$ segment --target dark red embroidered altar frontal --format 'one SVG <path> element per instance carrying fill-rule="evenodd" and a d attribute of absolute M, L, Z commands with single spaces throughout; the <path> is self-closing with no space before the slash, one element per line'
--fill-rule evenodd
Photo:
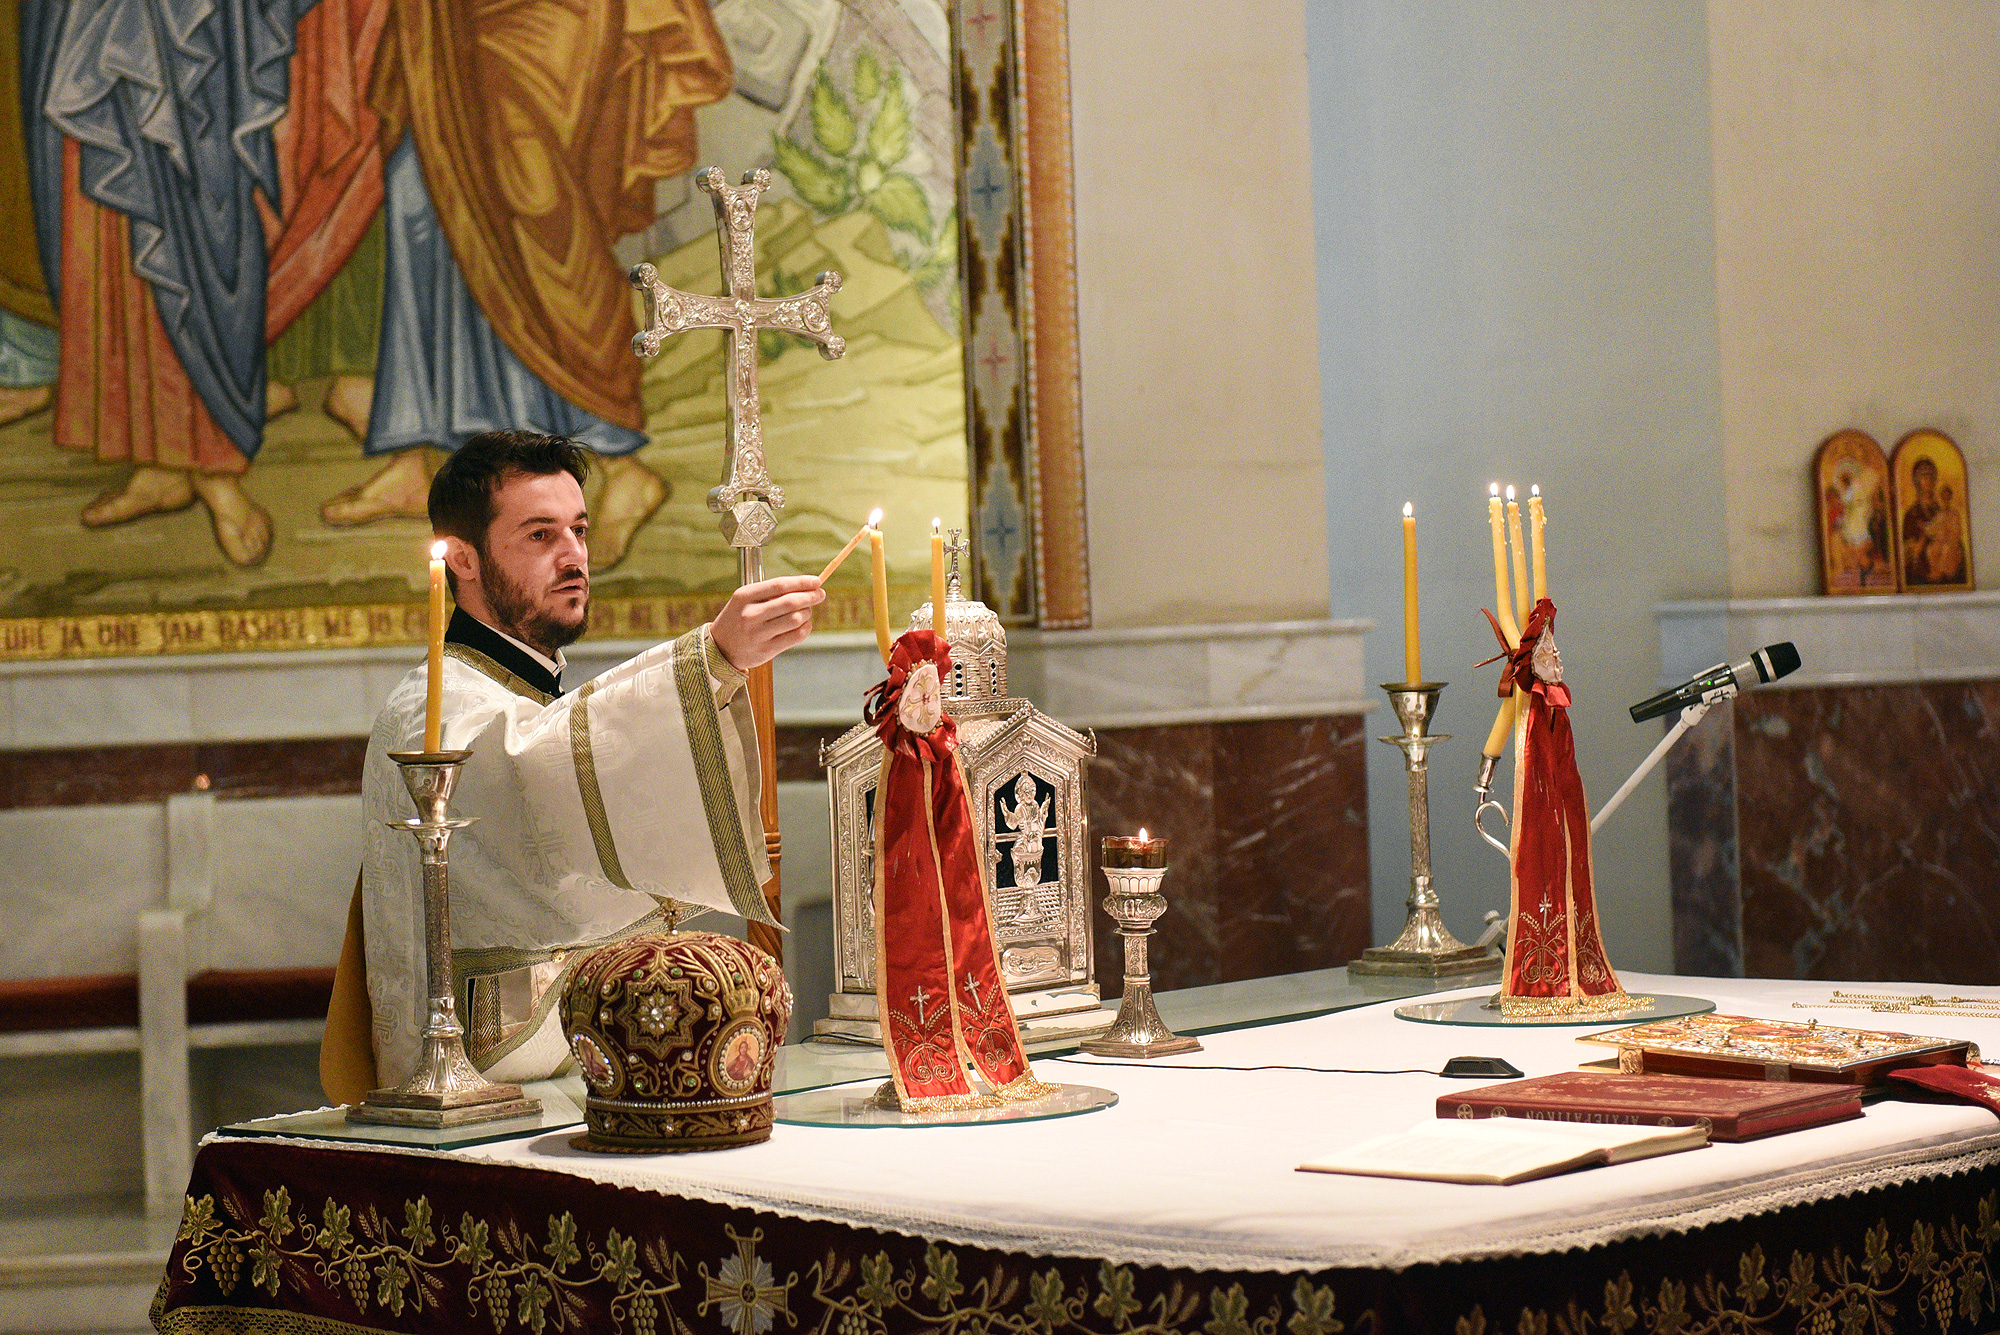
<path fill-rule="evenodd" d="M 165 1335 L 352 1335 L 356 1332 L 498 1335 L 812 1332 L 816 1335 L 885 1335 L 902 1331 L 1183 1335 L 1339 1335 L 1364 1332 L 1627 1332 L 1989 1329 L 1996 1305 L 1995 1250 L 2000 1241 L 2000 1167 L 1983 1167 L 1683 1232 L 1576 1251 L 1390 1270 L 1210 1271 L 1119 1264 L 1099 1258 L 1014 1253 L 596 1183 L 573 1175 L 444 1155 L 395 1155 L 263 1139 L 213 1141 L 200 1151 L 153 1318 Z"/>

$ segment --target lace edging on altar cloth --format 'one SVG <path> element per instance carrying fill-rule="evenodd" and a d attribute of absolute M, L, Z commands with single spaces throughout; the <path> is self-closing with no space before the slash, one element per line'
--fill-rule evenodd
<path fill-rule="evenodd" d="M 874 1229 L 946 1244 L 1041 1256 L 1105 1259 L 1114 1264 L 1212 1270 L 1295 1272 L 1349 1267 L 1399 1270 L 1418 1265 L 1556 1253 L 1649 1236 L 1672 1236 L 1759 1213 L 1899 1185 L 1926 1177 L 1960 1173 L 2000 1165 L 2000 1131 L 1970 1139 L 1962 1138 L 1842 1163 L 1812 1165 L 1758 1179 L 1754 1185 L 1718 1188 L 1673 1203 L 1645 1202 L 1600 1211 L 1582 1218 L 1572 1215 L 1525 1221 L 1508 1231 L 1439 1236 L 1407 1246 L 1335 1246 L 1316 1251 L 1281 1252 L 1252 1246 L 1221 1251 L 1192 1239 L 1143 1228 L 1060 1232 L 1043 1229 L 995 1227 L 991 1221 L 936 1212 L 888 1211 L 807 1193 L 781 1198 L 681 1180 L 668 1184 L 620 1161 L 596 1160 L 583 1175 L 610 1185 L 772 1213 L 791 1218 Z M 575 1161 L 535 1163 L 481 1155 L 480 1162 L 575 1172 Z"/>

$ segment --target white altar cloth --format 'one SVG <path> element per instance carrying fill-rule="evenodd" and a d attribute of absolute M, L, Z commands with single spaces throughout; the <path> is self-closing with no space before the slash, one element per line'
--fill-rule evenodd
<path fill-rule="evenodd" d="M 1034 1063 L 1041 1078 L 1112 1087 L 1122 1100 L 1108 1111 L 1052 1121 L 967 1127 L 862 1129 L 779 1126 L 767 1144 L 696 1155 L 608 1156 L 572 1149 L 573 1130 L 453 1151 L 468 1158 L 569 1173 L 607 1183 L 1009 1251 L 1207 1269 L 1266 1270 L 1390 1267 L 1552 1251 L 1680 1231 L 1794 1204 L 2000 1162 L 2000 1118 L 1977 1106 L 1876 1101 L 1859 1120 L 1498 1188 L 1295 1172 L 1304 1160 L 1432 1116 L 1438 1095 L 1484 1083 L 1415 1075 L 1335 1075 L 1295 1071 L 1195 1072 L 1167 1067 L 1281 1064 L 1358 1068 L 1440 1067 L 1451 1055 L 1502 1055 L 1531 1076 L 1555 1073 L 1610 1054 L 1574 1041 L 1594 1028 L 1501 1029 L 1435 1026 L 1397 1019 L 1388 1003 L 1306 1020 L 1207 1036 L 1203 1053 L 1112 1068 L 1047 1059 Z M 1724 1012 L 1969 1038 L 2000 1055 L 2000 1021 L 1872 1014 L 1847 1008 L 1792 1009 L 1846 984 L 1625 975 L 1628 990 L 1709 997 Z M 1918 994 L 1921 985 L 1865 984 L 1859 990 Z M 2000 1000 L 2000 989 L 1950 989 Z M 1439 996 L 1480 995 L 1491 985 Z"/>

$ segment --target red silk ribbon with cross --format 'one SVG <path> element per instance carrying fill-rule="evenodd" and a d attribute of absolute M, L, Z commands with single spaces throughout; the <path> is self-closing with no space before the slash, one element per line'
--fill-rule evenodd
<path fill-rule="evenodd" d="M 929 629 L 906 631 L 893 645 L 887 678 L 869 691 L 863 716 L 885 744 L 876 792 L 874 879 L 878 1013 L 895 1088 L 905 1110 L 945 1107 L 964 1101 L 984 1101 L 968 1082 L 968 1064 L 1004 1099 L 1032 1098 L 1046 1090 L 1031 1076 L 1005 989 L 953 722 L 935 702 L 952 669 L 949 646 Z"/>
<path fill-rule="evenodd" d="M 1537 602 L 1514 648 L 1508 649 L 1500 694 L 1513 687 L 1525 703 L 1516 758 L 1511 843 L 1511 898 L 1508 940 L 1501 994 L 1505 998 L 1575 999 L 1622 996 L 1623 989 L 1608 960 L 1595 907 L 1589 809 L 1578 767 L 1568 709 L 1573 696 L 1561 680 L 1546 680 L 1535 671 L 1536 651 L 1553 630 L 1556 606 L 1546 597 Z"/>

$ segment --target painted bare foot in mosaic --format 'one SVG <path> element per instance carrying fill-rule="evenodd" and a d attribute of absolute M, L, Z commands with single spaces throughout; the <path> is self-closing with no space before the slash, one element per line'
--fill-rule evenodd
<path fill-rule="evenodd" d="M 669 483 L 633 456 L 606 457 L 600 461 L 605 481 L 591 514 L 589 545 L 592 569 L 602 571 L 616 566 L 624 557 L 635 534 L 670 495 Z"/>
<path fill-rule="evenodd" d="M 299 396 L 292 385 L 274 379 L 267 381 L 266 404 L 266 421 L 273 419 L 299 408 Z"/>
<path fill-rule="evenodd" d="M 402 450 L 383 468 L 367 481 L 344 492 L 322 505 L 320 513 L 323 521 L 332 526 L 355 526 L 388 517 L 425 517 L 431 476 L 434 469 L 428 458 L 433 452 L 425 448 Z"/>
<path fill-rule="evenodd" d="M 345 374 L 334 377 L 321 406 L 326 415 L 353 433 L 357 439 L 366 440 L 372 407 L 374 380 L 370 377 Z"/>
<path fill-rule="evenodd" d="M 235 565 L 248 568 L 261 564 L 269 554 L 272 540 L 272 528 L 269 514 L 248 496 L 238 476 L 193 474 L 193 489 L 209 511 L 216 540 L 226 557 Z"/>
<path fill-rule="evenodd" d="M 120 487 L 104 492 L 82 511 L 80 518 L 84 527 L 96 529 L 128 522 L 152 514 L 178 511 L 192 504 L 195 498 L 194 487 L 186 471 L 141 464 Z"/>

